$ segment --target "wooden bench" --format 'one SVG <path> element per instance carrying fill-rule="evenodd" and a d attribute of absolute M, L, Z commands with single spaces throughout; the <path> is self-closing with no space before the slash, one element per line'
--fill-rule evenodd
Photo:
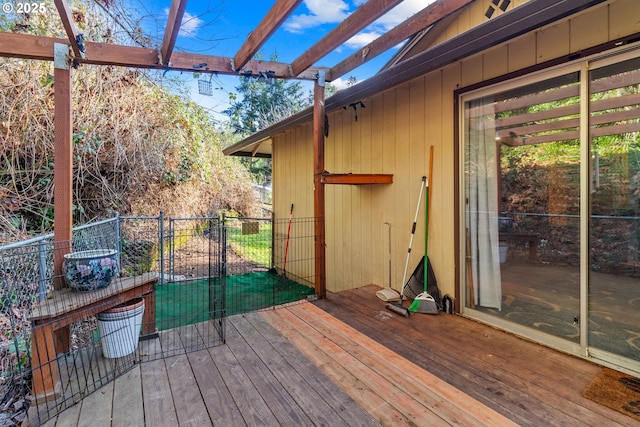
<path fill-rule="evenodd" d="M 145 301 L 142 330 L 142 338 L 158 337 L 155 322 L 155 285 L 158 279 L 158 273 L 146 273 L 139 276 L 115 279 L 109 286 L 98 290 L 86 292 L 74 292 L 67 288 L 57 290 L 47 299 L 39 302 L 34 309 L 31 317 L 32 325 L 32 370 L 33 392 L 36 399 L 47 399 L 60 395 L 60 381 L 57 362 L 57 354 L 68 352 L 70 348 L 70 339 L 69 326 L 73 323 L 84 319 L 136 298 L 143 297 Z"/>

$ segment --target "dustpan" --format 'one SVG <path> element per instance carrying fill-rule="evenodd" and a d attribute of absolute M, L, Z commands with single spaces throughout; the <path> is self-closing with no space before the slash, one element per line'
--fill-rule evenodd
<path fill-rule="evenodd" d="M 409 308 L 410 311 L 419 313 L 432 314 L 438 314 L 439 309 L 437 304 L 434 298 L 427 292 L 423 292 L 418 294 Z"/>
<path fill-rule="evenodd" d="M 391 288 L 385 288 L 376 292 L 376 296 L 383 301 L 388 302 L 395 301 L 399 301 L 400 299 L 400 294 L 396 291 Z"/>

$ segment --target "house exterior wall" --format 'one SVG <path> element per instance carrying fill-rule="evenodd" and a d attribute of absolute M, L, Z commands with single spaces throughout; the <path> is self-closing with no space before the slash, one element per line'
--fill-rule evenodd
<path fill-rule="evenodd" d="M 640 32 L 640 4 L 635 0 L 612 0 L 601 5 L 463 60 L 362 100 L 366 108 L 357 107 L 357 113 L 350 107 L 329 112 L 329 135 L 325 141 L 325 167 L 330 173 L 387 173 L 395 175 L 393 185 L 326 185 L 326 227 L 327 291 L 336 292 L 372 283 L 382 286 L 389 285 L 389 223 L 391 228 L 391 285 L 399 290 L 402 284 L 411 228 L 420 190 L 421 177 L 428 174 L 430 145 L 434 146 L 433 173 L 430 189 L 431 195 L 429 237 L 429 253 L 442 294 L 455 295 L 455 265 L 458 258 L 455 252 L 455 163 L 454 92 L 458 89 L 629 35 Z M 277 217 L 286 217 L 291 203 L 295 203 L 297 216 L 313 216 L 313 156 L 312 127 L 310 123 L 276 136 L 273 144 L 274 208 Z M 449 38 L 485 21 L 484 14 L 491 0 L 474 2 L 441 36 Z M 421 207 L 407 275 L 412 272 L 424 253 L 424 207 Z"/>

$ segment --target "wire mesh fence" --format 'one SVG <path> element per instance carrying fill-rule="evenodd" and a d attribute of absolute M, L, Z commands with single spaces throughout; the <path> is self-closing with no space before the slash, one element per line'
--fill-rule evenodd
<path fill-rule="evenodd" d="M 96 310 L 100 309 L 99 301 L 90 299 L 96 292 L 87 293 L 77 292 L 75 298 L 70 298 L 72 291 L 62 292 L 68 276 L 80 291 L 87 286 L 98 292 L 99 284 L 118 275 L 118 263 L 115 255 L 118 251 L 117 217 L 74 229 L 73 241 L 53 241 L 53 235 L 47 235 L 17 244 L 4 246 L 0 251 L 0 321 L 3 325 L 0 341 L 0 359 L 2 363 L 1 385 L 4 392 L 2 402 L 4 407 L 13 401 L 23 406 L 39 401 L 39 409 L 46 413 L 71 405 L 82 395 L 94 390 L 107 381 L 116 368 L 105 364 L 94 370 L 92 385 L 81 381 L 82 376 L 76 373 L 75 380 L 62 384 L 58 379 L 61 374 L 78 364 L 79 349 L 85 349 L 83 356 L 93 357 L 96 341 L 92 334 L 95 327 L 92 319 L 80 310 L 61 318 L 60 313 L 70 307 L 91 305 Z M 67 260 L 72 254 L 97 255 L 109 254 L 104 263 L 79 265 Z M 127 359 L 121 359 L 119 365 L 126 365 Z M 24 396 L 31 396 L 31 401 L 20 398 Z M 89 272 L 97 273 L 90 276 L 96 280 L 89 280 Z"/>
<path fill-rule="evenodd" d="M 71 242 L 54 242 L 52 234 L 0 248 L 0 322 L 3 331 L 0 341 L 2 408 L 22 399 L 24 407 L 31 406 L 31 423 L 42 423 L 141 362 L 201 349 L 225 342 L 225 316 L 265 308 L 302 299 L 314 293 L 313 218 L 282 220 L 234 217 L 165 219 L 162 214 L 156 217 L 118 217 L 76 228 Z"/>
<path fill-rule="evenodd" d="M 227 235 L 227 313 L 230 315 L 262 309 L 306 298 L 315 293 L 313 273 L 313 219 L 270 219 L 225 217 L 224 222 Z"/>
<path fill-rule="evenodd" d="M 221 221 L 217 218 L 200 217 L 196 218 L 171 218 L 161 223 L 168 224 L 168 228 L 161 228 L 160 250 L 156 251 L 161 255 L 158 263 L 160 278 L 155 290 L 155 309 L 154 324 L 159 333 L 159 339 L 143 341 L 141 353 L 143 361 L 176 355 L 209 347 L 213 343 L 223 343 L 225 338 L 225 253 L 222 249 L 225 241 L 225 234 Z"/>

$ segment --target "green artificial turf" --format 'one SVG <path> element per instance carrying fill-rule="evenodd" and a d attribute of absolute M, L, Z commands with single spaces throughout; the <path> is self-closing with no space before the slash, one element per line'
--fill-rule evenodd
<path fill-rule="evenodd" d="M 219 277 L 194 281 L 186 281 L 162 284 L 156 287 L 156 324 L 159 331 L 209 320 L 211 314 L 212 318 L 221 317 L 220 306 L 216 308 L 214 303 L 210 309 L 210 295 L 212 300 L 223 296 Z M 303 299 L 314 293 L 315 289 L 295 282 L 273 272 L 256 272 L 247 274 L 226 277 L 226 316 L 239 314 Z"/>

